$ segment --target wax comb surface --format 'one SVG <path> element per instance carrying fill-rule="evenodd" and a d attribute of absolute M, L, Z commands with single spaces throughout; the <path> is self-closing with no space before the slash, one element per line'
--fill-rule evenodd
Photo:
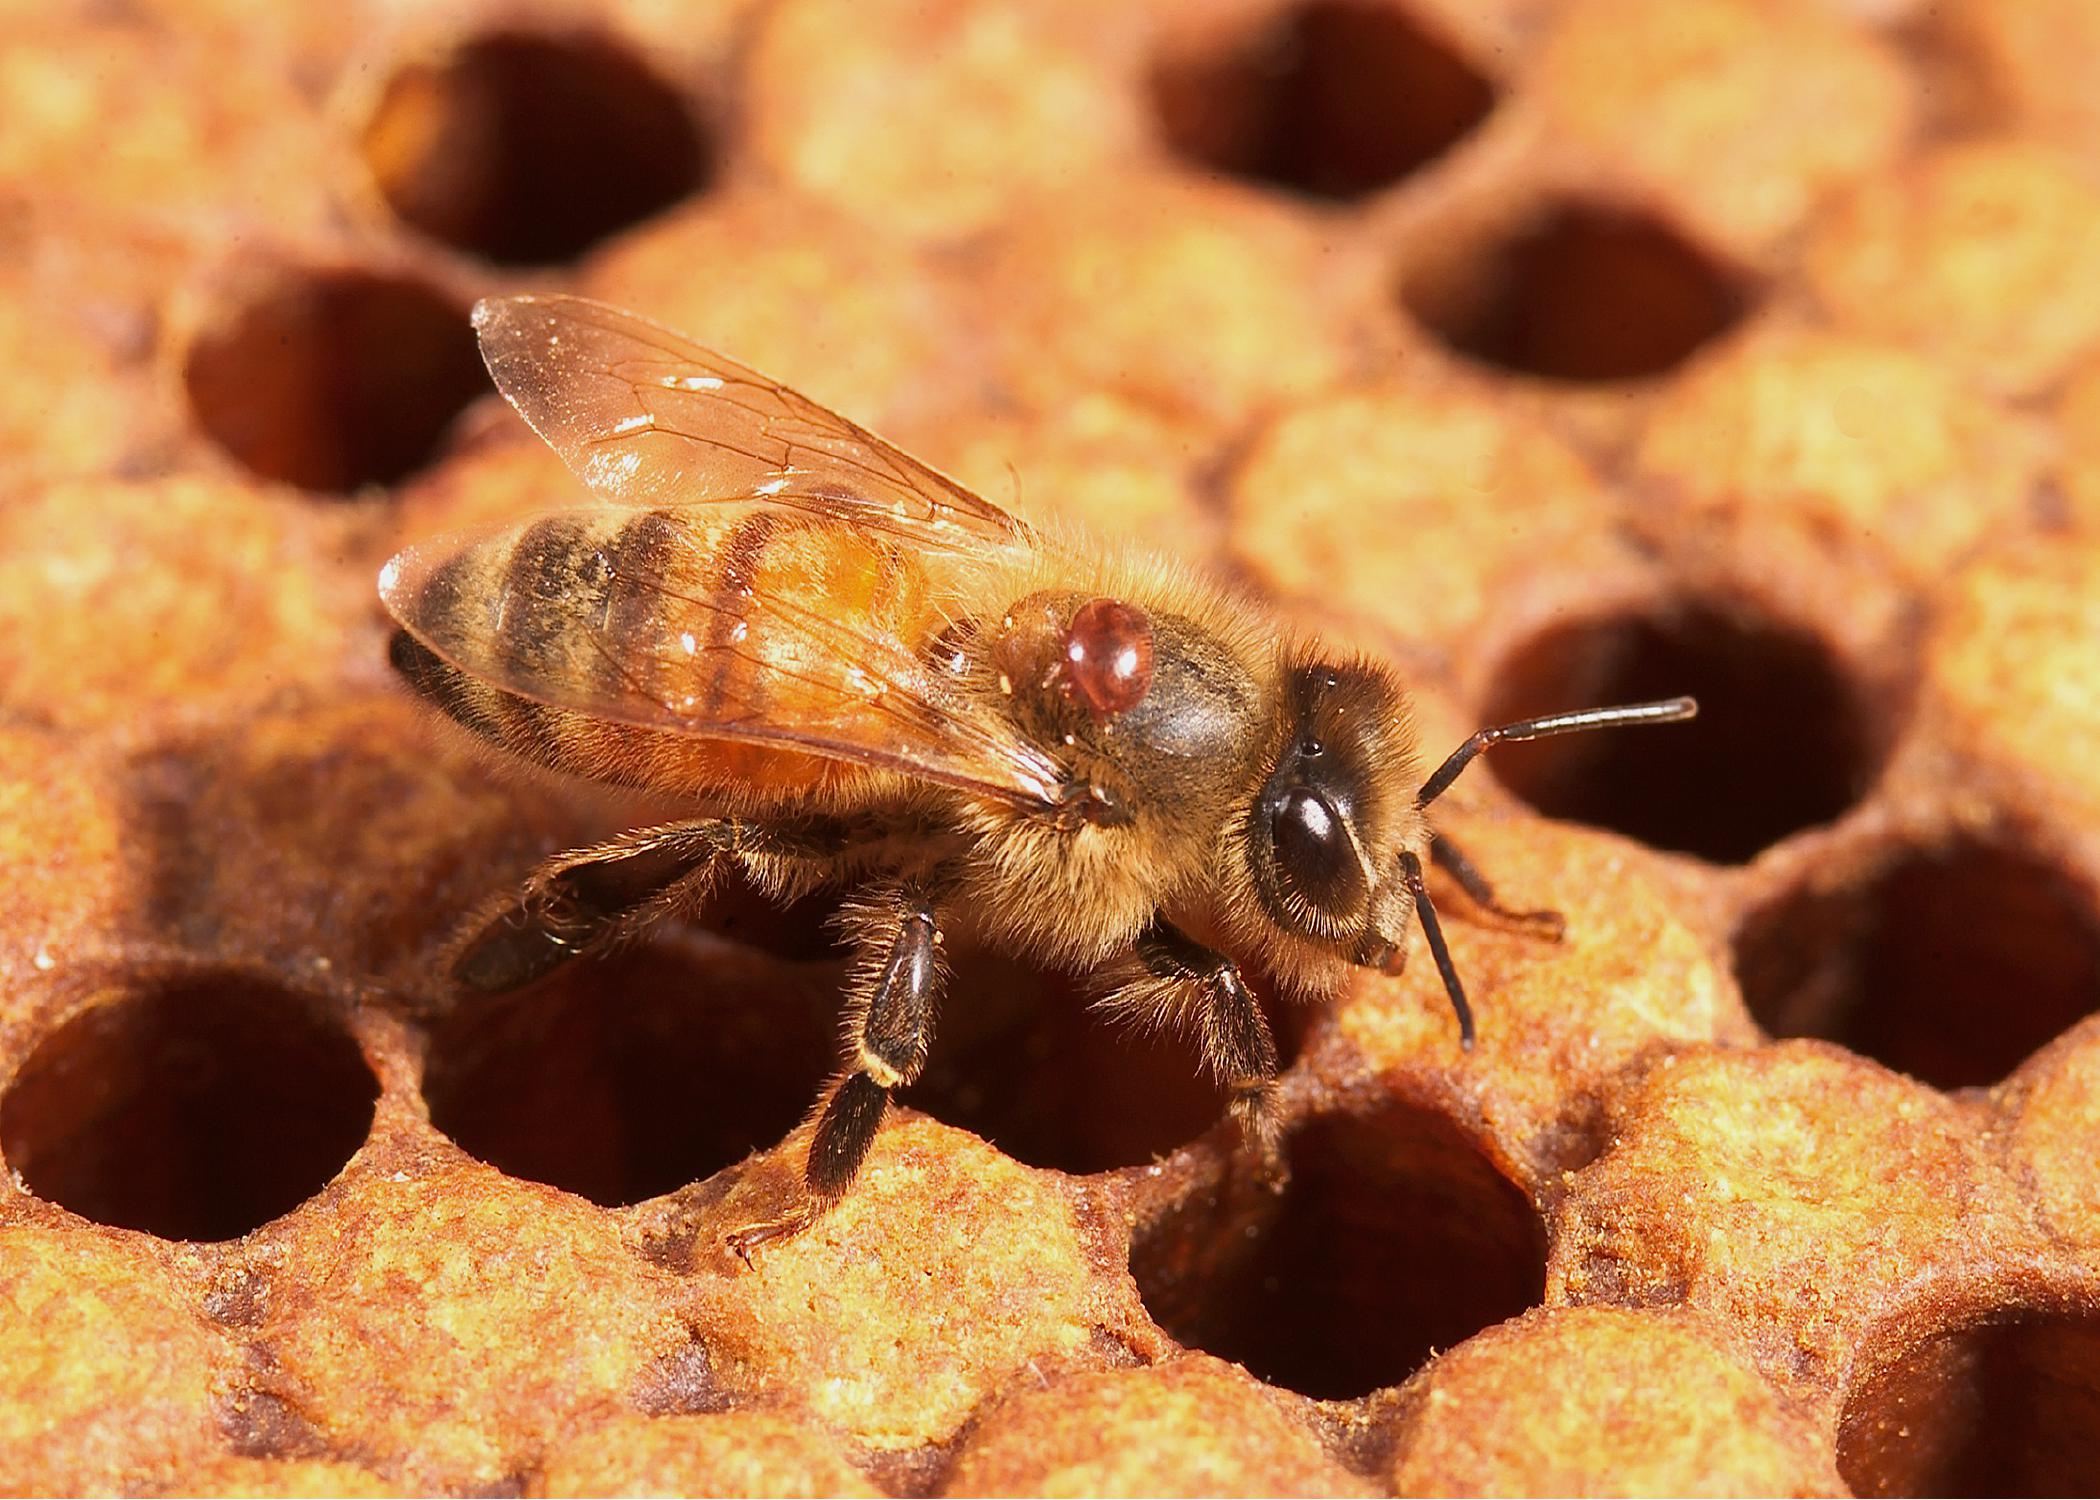
<path fill-rule="evenodd" d="M 2081 1492 L 2100 1482 L 2100 400 L 2100 12 L 2078 0 L 1507 0 L 816 3 L 257 7 L 53 6 L 0 41 L 10 116 L 0 175 L 0 1045 L 0 1488 L 55 1491 L 884 1493 Z M 776 1208 L 800 1171 L 802 1110 L 834 1060 L 839 969 L 820 901 L 781 911 L 731 890 L 694 926 L 499 1005 L 449 1006 L 431 978 L 456 919 L 553 849 L 633 824 L 640 809 L 490 770 L 392 682 L 373 575 L 398 547 L 437 532 L 581 499 L 577 482 L 487 391 L 465 315 L 475 296 L 558 287 L 638 310 L 802 389 L 1014 511 L 1168 549 L 1405 668 L 1427 748 L 1523 713 L 1691 692 L 1703 713 L 1681 730 L 1499 749 L 1437 811 L 1513 901 L 1565 910 L 1565 942 L 1500 927 L 1439 887 L 1482 1037 L 1462 1055 L 1428 963 L 1281 1023 L 1286 1186 L 1258 1182 L 1187 1046 L 1110 1030 L 1071 980 L 962 956 L 933 1062 L 836 1215 L 743 1267 L 720 1236 Z"/>

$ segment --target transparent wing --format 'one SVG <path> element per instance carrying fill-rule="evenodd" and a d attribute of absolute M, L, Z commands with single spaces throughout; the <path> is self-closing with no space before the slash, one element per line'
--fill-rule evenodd
<path fill-rule="evenodd" d="M 765 497 L 778 504 L 938 549 L 1026 542 L 1024 524 L 931 468 L 789 388 L 635 315 L 584 298 L 521 296 L 482 300 L 473 311 L 482 351 L 497 388 L 589 487 L 610 500 L 644 506 L 702 506 Z"/>
<path fill-rule="evenodd" d="M 454 667 L 513 694 L 613 722 L 696 736 L 769 745 L 898 771 L 1020 803 L 1056 805 L 1063 787 L 1059 766 L 913 648 L 938 633 L 939 618 L 916 558 L 894 542 L 765 501 L 743 501 L 703 513 L 599 507 L 567 511 L 427 541 L 400 553 L 380 574 L 381 596 L 398 623 Z M 732 555 L 760 534 L 771 538 L 741 562 Z"/>

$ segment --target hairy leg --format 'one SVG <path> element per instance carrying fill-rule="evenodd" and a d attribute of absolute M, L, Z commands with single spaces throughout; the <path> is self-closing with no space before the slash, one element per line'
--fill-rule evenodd
<path fill-rule="evenodd" d="M 456 986 L 471 993 L 498 994 L 524 987 L 579 956 L 602 951 L 635 936 L 664 915 L 697 904 L 714 878 L 719 859 L 734 847 L 737 830 L 728 820 L 702 820 L 643 828 L 597 845 L 562 852 L 542 863 L 518 889 L 480 912 L 468 923 L 449 954 L 446 968 Z"/>
<path fill-rule="evenodd" d="M 471 993 L 496 994 L 524 987 L 574 959 L 603 952 L 637 936 L 664 917 L 699 907 L 727 859 L 776 876 L 807 862 L 808 870 L 820 873 L 869 830 L 824 816 L 795 816 L 756 822 L 731 818 L 685 821 L 636 830 L 599 844 L 565 851 L 544 861 L 520 887 L 477 913 L 453 944 L 446 966 L 456 986 Z"/>
<path fill-rule="evenodd" d="M 1273 1166 L 1275 1157 L 1277 1049 L 1265 1016 L 1232 959 L 1189 938 L 1163 917 L 1156 917 L 1133 947 L 1139 971 L 1105 1002 L 1107 1008 L 1139 1018 L 1193 1016 L 1206 1064 L 1232 1093 L 1231 1108 L 1246 1138 L 1260 1150 L 1265 1165 Z"/>
<path fill-rule="evenodd" d="M 945 974 L 939 927 L 930 890 L 920 885 L 892 886 L 849 908 L 845 918 L 857 937 L 846 1015 L 846 1065 L 819 1107 L 805 1165 L 803 1201 L 783 1217 L 738 1229 L 727 1238 L 731 1249 L 748 1261 L 752 1247 L 806 1230 L 847 1192 L 870 1149 L 894 1091 L 912 1083 L 924 1069 Z"/>

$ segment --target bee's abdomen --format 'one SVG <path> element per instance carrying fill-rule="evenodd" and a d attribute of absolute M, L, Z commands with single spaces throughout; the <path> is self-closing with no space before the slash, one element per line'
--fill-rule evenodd
<path fill-rule="evenodd" d="M 607 781 L 630 782 L 633 777 L 619 775 L 602 751 L 603 726 L 593 726 L 578 715 L 505 691 L 448 663 L 404 630 L 396 630 L 389 644 L 390 664 L 417 694 L 482 741 L 511 755 L 555 771 Z"/>
<path fill-rule="evenodd" d="M 388 653 L 390 665 L 418 695 L 480 738 L 501 746 L 507 741 L 499 699 L 505 695 L 445 662 L 405 629 L 396 629 L 390 639 Z"/>
<path fill-rule="evenodd" d="M 839 683 L 859 665 L 827 637 L 810 637 L 794 620 L 819 618 L 893 639 L 909 639 L 922 628 L 924 577 L 893 552 L 841 528 L 801 527 L 768 512 L 722 512 L 705 520 L 667 511 L 557 513 L 464 549 L 429 571 L 403 617 L 415 634 L 393 642 L 392 661 L 407 681 L 447 715 L 493 745 L 542 766 L 594 779 L 677 790 L 731 786 L 787 798 L 856 773 L 850 764 L 753 741 L 748 727 L 841 728 Z"/>
<path fill-rule="evenodd" d="M 686 529 L 665 513 L 574 512 L 544 517 L 516 533 L 505 546 L 468 549 L 431 579 L 431 590 L 450 589 L 449 612 L 438 638 L 481 642 L 478 654 L 499 681 L 560 689 L 593 701 L 613 700 L 636 691 L 635 671 L 650 661 L 644 646 L 660 629 L 668 591 L 677 587 L 677 553 Z M 447 600 L 431 599 L 433 624 Z"/>

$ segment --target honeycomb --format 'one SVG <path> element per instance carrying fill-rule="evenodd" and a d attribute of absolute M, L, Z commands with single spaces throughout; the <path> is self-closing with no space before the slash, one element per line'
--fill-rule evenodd
<path fill-rule="evenodd" d="M 2078 0 L 614 0 L 598 5 L 87 1 L 10 9 L 0 58 L 0 1099 L 0 1490 L 286 1494 L 2077 1493 L 2100 1479 L 2100 93 L 2100 7 Z M 389 680 L 373 573 L 405 539 L 578 496 L 575 484 L 487 393 L 464 314 L 476 294 L 553 286 L 635 307 L 797 385 L 1013 507 L 1173 550 L 1406 667 L 1432 753 L 1483 723 L 1580 704 L 1695 692 L 1695 726 L 1499 749 L 1443 804 L 1443 820 L 1516 903 L 1565 909 L 1559 945 L 1443 901 L 1482 1037 L 1464 1054 L 1428 964 L 1283 1014 L 1286 1182 L 1260 1178 L 1179 1040 L 1111 1032 L 1068 978 L 965 954 L 929 1071 L 836 1214 L 744 1268 L 720 1241 L 793 1191 L 807 1107 L 832 1064 L 840 967 L 821 898 L 780 911 L 733 891 L 698 924 L 499 1004 L 448 1004 L 431 966 L 458 913 L 552 850 L 652 814 L 613 796 L 538 784 L 470 758 Z"/>

